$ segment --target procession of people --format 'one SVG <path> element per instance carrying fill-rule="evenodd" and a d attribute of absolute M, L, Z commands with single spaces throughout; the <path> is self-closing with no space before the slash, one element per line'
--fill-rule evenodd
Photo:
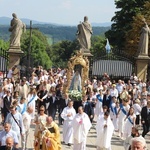
<path fill-rule="evenodd" d="M 20 79 L 14 80 L 13 76 L 4 78 L 0 89 L 0 97 L 1 117 L 3 129 L 0 133 L 0 146 L 7 146 L 7 140 L 12 140 L 14 149 L 18 149 L 20 146 L 22 150 L 27 150 L 27 142 L 29 141 L 28 137 L 30 133 L 31 125 L 34 125 L 34 137 L 33 144 L 35 150 L 62 150 L 62 144 L 66 144 L 69 148 L 72 145 L 74 150 L 86 150 L 86 141 L 88 133 L 93 125 L 97 134 L 95 141 L 95 143 L 97 150 L 111 150 L 111 139 L 114 134 L 124 141 L 122 146 L 126 150 L 130 150 L 133 146 L 131 140 L 132 139 L 139 137 L 143 140 L 149 131 L 150 123 L 150 82 L 144 83 L 133 74 L 127 82 L 120 80 L 116 81 L 111 79 L 105 72 L 103 76 L 99 81 L 95 76 L 92 80 L 85 81 L 86 95 L 84 95 L 78 103 L 78 109 L 75 108 L 75 103 L 67 93 L 63 93 L 63 88 L 66 81 L 66 69 L 55 68 L 46 71 L 41 65 L 36 68 L 33 68 L 30 78 L 23 77 Z M 60 126 L 63 126 L 62 132 L 63 136 L 62 140 L 60 136 Z M 78 82 L 76 83 L 72 83 L 70 87 L 74 87 Z M 140 135 L 140 131 L 143 126 L 142 135 Z M 21 146 L 19 144 L 19 140 L 21 140 Z M 72 72 L 72 78 L 74 75 Z"/>

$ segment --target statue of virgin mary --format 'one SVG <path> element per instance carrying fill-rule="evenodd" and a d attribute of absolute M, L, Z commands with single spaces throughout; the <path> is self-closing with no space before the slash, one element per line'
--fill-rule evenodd
<path fill-rule="evenodd" d="M 70 87 L 69 91 L 70 90 L 78 90 L 80 93 L 81 89 L 81 77 L 79 72 L 77 71 L 76 71 L 73 76 Z"/>

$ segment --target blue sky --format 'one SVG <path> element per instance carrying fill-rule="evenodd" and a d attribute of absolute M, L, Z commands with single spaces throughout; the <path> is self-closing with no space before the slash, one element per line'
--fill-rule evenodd
<path fill-rule="evenodd" d="M 112 17 L 114 16 L 114 12 L 116 11 L 114 3 L 114 0 L 0 0 L 0 17 L 4 16 L 12 18 L 11 13 L 15 12 L 19 18 L 26 18 L 39 21 L 53 23 L 64 24 L 75 25 L 82 21 L 84 16 L 88 16 L 90 22 L 101 23 L 106 22 L 110 22 Z"/>

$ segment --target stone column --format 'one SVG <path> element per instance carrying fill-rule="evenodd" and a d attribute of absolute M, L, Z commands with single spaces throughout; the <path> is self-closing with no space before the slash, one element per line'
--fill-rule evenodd
<path fill-rule="evenodd" d="M 144 55 L 138 55 L 140 56 L 136 57 L 137 73 L 137 77 L 141 79 L 145 82 L 147 79 L 147 75 L 148 63 L 150 59 L 148 56 Z"/>
<path fill-rule="evenodd" d="M 92 57 L 93 56 L 90 51 L 91 50 L 86 49 L 82 49 L 84 48 L 80 49 L 83 54 L 83 56 L 90 57 Z"/>
<path fill-rule="evenodd" d="M 83 54 L 83 56 L 87 57 L 89 61 L 89 72 L 88 76 L 91 80 L 92 76 L 92 66 L 93 64 L 92 59 L 93 55 L 91 54 L 90 50 L 85 49 L 81 49 L 81 50 Z"/>

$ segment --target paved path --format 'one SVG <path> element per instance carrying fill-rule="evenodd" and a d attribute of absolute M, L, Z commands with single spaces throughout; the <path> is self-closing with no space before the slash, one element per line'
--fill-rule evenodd
<path fill-rule="evenodd" d="M 92 127 L 88 135 L 87 139 L 86 150 L 96 150 L 96 145 L 95 147 L 96 139 L 96 131 L 94 127 Z M 123 141 L 119 138 L 118 137 L 117 135 L 114 135 L 112 139 L 111 146 L 112 144 L 112 150 L 124 150 L 123 146 L 121 145 L 123 145 Z M 33 150 L 34 132 L 35 125 L 31 125 L 31 128 L 27 143 L 27 146 L 28 150 Z M 72 150 L 72 148 L 73 146 L 62 145 L 62 150 Z M 150 134 L 149 134 L 145 137 L 147 142 L 148 148 L 150 150 Z M 60 126 L 61 140 L 62 142 L 62 126 Z M 2 130 L 2 126 L 0 126 L 0 130 Z M 57 121 L 56 122 L 57 124 Z"/>
<path fill-rule="evenodd" d="M 95 141 L 96 143 L 96 132 L 94 128 L 92 127 L 88 135 L 87 142 L 87 150 L 96 150 Z M 112 150 L 124 150 L 123 145 L 122 147 L 123 141 L 120 139 L 119 139 L 115 134 L 112 139 Z M 31 129 L 30 136 L 29 134 L 28 145 L 27 143 L 29 150 L 31 150 L 33 149 L 33 138 L 34 126 L 32 126 Z M 150 136 L 149 133 L 146 137 L 147 142 L 148 146 L 148 149 L 150 150 Z M 62 150 L 72 150 L 72 146 L 70 147 L 69 147 L 66 145 L 62 145 Z M 62 126 L 60 126 L 61 139 L 62 141 Z"/>

